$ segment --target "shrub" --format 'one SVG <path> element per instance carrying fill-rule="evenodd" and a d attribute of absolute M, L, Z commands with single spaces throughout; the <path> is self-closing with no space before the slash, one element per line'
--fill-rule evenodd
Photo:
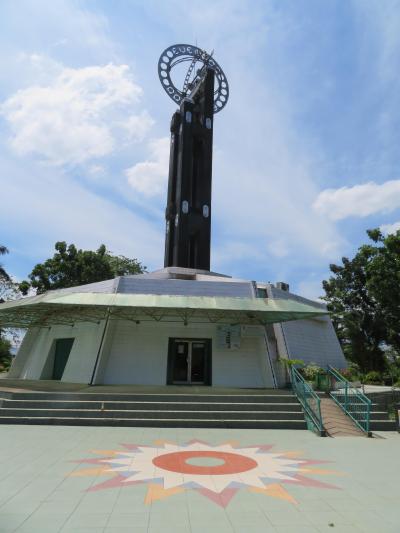
<path fill-rule="evenodd" d="M 294 359 L 280 358 L 279 360 L 289 371 L 291 367 L 301 366 L 304 366 L 304 361 L 300 359 Z"/>
<path fill-rule="evenodd" d="M 383 381 L 382 377 L 380 373 L 376 371 L 369 371 L 364 377 L 363 381 L 365 384 L 382 385 Z"/>
<path fill-rule="evenodd" d="M 349 365 L 349 367 L 344 369 L 340 369 L 339 372 L 342 375 L 349 381 L 358 381 L 360 378 L 360 373 L 359 368 L 355 365 Z"/>
<path fill-rule="evenodd" d="M 0 372 L 4 372 L 8 371 L 11 364 L 12 358 L 11 352 L 10 351 L 11 347 L 11 343 L 9 340 L 5 339 L 0 336 Z"/>
<path fill-rule="evenodd" d="M 324 374 L 325 372 L 323 369 L 314 363 L 310 363 L 300 370 L 304 378 L 308 381 L 315 381 L 318 375 L 320 374 Z"/>
<path fill-rule="evenodd" d="M 341 375 L 349 381 L 353 381 L 354 380 L 354 376 L 352 371 L 349 369 L 340 369 L 339 372 Z"/>

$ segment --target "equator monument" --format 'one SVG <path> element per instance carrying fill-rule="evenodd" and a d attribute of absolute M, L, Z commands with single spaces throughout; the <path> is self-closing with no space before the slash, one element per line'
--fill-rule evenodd
<path fill-rule="evenodd" d="M 27 332 L 8 376 L 9 380 L 30 380 L 91 385 L 131 385 L 163 388 L 164 393 L 183 385 L 182 390 L 203 388 L 217 392 L 222 387 L 232 389 L 270 389 L 284 387 L 287 380 L 286 371 L 280 360 L 298 358 L 325 367 L 329 364 L 339 368 L 347 366 L 325 305 L 291 293 L 287 283 L 269 283 L 235 278 L 211 271 L 212 165 L 213 125 L 217 114 L 226 106 L 229 96 L 229 82 L 214 56 L 195 46 L 179 44 L 163 50 L 158 65 L 159 78 L 167 94 L 178 106 L 171 119 L 171 141 L 167 199 L 164 267 L 154 272 L 122 277 L 87 285 L 54 291 L 16 301 L 0 304 L 0 327 L 24 327 Z"/>

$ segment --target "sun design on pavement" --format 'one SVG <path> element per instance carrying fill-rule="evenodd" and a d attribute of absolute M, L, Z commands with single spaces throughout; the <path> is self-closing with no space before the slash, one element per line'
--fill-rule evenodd
<path fill-rule="evenodd" d="M 154 442 L 154 446 L 130 444 L 121 444 L 122 450 L 92 450 L 92 452 L 103 457 L 84 459 L 75 462 L 95 465 L 94 467 L 72 472 L 72 476 L 110 475 L 109 479 L 93 486 L 87 491 L 93 491 L 146 483 L 148 488 L 145 503 L 164 498 L 188 490 L 195 490 L 222 507 L 226 507 L 239 489 L 246 489 L 297 504 L 296 500 L 287 489 L 290 485 L 331 489 L 339 488 L 305 475 L 336 475 L 340 472 L 318 468 L 312 466 L 330 461 L 304 459 L 301 452 L 272 452 L 273 445 L 257 445 L 241 447 L 235 442 L 228 442 L 214 446 L 199 440 L 190 441 L 182 445 L 163 440 Z"/>

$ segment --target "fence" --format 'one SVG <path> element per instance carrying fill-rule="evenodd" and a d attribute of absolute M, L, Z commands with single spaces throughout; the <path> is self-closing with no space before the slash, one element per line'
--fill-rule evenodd
<path fill-rule="evenodd" d="M 308 423 L 310 423 L 314 431 L 315 431 L 321 436 L 325 436 L 326 433 L 323 425 L 321 413 L 320 400 L 319 396 L 315 393 L 310 385 L 303 378 L 296 368 L 291 367 L 291 381 L 293 390 L 301 404 L 305 413 Z"/>
<path fill-rule="evenodd" d="M 344 412 L 347 415 L 354 421 L 359 428 L 368 434 L 370 433 L 370 424 L 371 400 L 355 387 L 333 367 L 329 366 L 327 372 L 331 380 L 330 393 L 331 398 L 335 401 Z"/>

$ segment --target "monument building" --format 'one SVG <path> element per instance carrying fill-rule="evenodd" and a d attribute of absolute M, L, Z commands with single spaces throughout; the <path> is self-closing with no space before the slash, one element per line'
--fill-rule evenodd
<path fill-rule="evenodd" d="M 53 291 L 0 305 L 0 326 L 24 327 L 27 332 L 9 373 L 11 379 L 48 380 L 85 384 L 188 385 L 220 387 L 277 388 L 286 385 L 287 377 L 282 360 L 295 358 L 325 366 L 345 367 L 346 363 L 326 308 L 323 304 L 292 294 L 287 284 L 250 281 L 212 272 L 210 267 L 211 237 L 212 142 L 214 117 L 225 106 L 229 96 L 228 82 L 221 68 L 212 56 L 195 46 L 177 45 L 164 50 L 158 66 L 160 80 L 166 92 L 180 106 L 171 119 L 171 142 L 167 202 L 164 268 L 150 273 L 121 277 L 93 284 Z M 182 88 L 178 89 L 173 80 L 174 67 L 185 62 L 189 63 Z"/>

